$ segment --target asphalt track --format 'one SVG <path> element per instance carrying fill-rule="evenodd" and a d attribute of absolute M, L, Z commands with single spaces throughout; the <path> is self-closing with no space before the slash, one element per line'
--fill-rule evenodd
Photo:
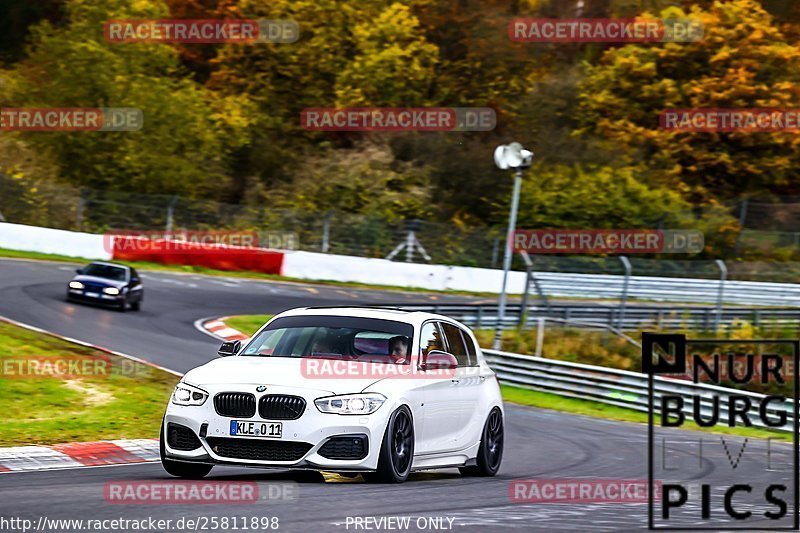
<path fill-rule="evenodd" d="M 77 526 L 52 525 L 54 519 L 170 519 L 174 522 L 163 531 L 179 531 L 177 519 L 208 519 L 195 529 L 216 530 L 211 519 L 228 518 L 228 531 L 237 529 L 232 521 L 237 516 L 240 530 L 246 517 L 278 517 L 278 531 L 348 531 L 403 530 L 395 523 L 355 522 L 359 518 L 411 517 L 409 530 L 435 530 L 437 522 L 446 530 L 597 531 L 633 531 L 647 528 L 647 504 L 549 503 L 527 504 L 513 502 L 509 495 L 510 482 L 519 479 L 566 479 L 589 478 L 647 480 L 647 431 L 645 426 L 507 405 L 505 458 L 499 476 L 486 479 L 464 478 L 455 470 L 413 474 L 407 484 L 390 486 L 348 482 L 324 482 L 318 477 L 247 469 L 215 467 L 208 480 L 256 481 L 265 495 L 271 486 L 284 487 L 283 498 L 262 500 L 252 504 L 185 504 L 131 505 L 109 504 L 103 497 L 108 481 L 172 481 L 158 463 L 52 471 L 0 474 L 0 530 L 19 531 L 19 523 L 1 522 L 9 518 L 28 519 L 42 531 L 78 531 Z M 75 267 L 64 263 L 0 260 L 0 315 L 64 335 L 141 357 L 181 372 L 215 357 L 218 342 L 194 328 L 196 319 L 241 313 L 270 313 L 301 305 L 388 304 L 465 301 L 462 297 L 369 290 L 144 271 L 145 299 L 141 312 L 124 313 L 64 302 L 65 285 Z M 787 444 L 772 444 L 767 454 L 767 441 L 749 441 L 735 469 L 731 464 L 731 454 L 738 454 L 743 440 L 727 436 L 727 450 L 718 436 L 671 430 L 672 445 L 659 460 L 683 468 L 686 480 L 713 484 L 712 518 L 724 519 L 718 487 L 745 481 L 757 487 L 779 481 L 790 487 L 785 497 L 792 511 L 791 449 Z M 758 494 L 746 507 L 756 515 L 775 509 Z M 685 507 L 689 515 L 681 525 L 698 525 L 699 506 L 694 498 Z M 762 519 L 758 527 L 773 527 L 780 524 Z M 697 441 L 704 439 L 703 454 L 698 453 Z M 726 527 L 739 527 L 738 523 L 728 521 Z M 105 531 L 129 531 L 131 527 Z"/>

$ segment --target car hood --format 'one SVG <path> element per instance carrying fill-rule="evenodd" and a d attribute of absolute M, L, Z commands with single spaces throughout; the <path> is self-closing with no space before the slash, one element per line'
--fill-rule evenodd
<path fill-rule="evenodd" d="M 381 379 L 374 377 L 361 378 L 351 377 L 323 377 L 309 372 L 302 362 L 308 359 L 283 357 L 231 356 L 213 360 L 186 373 L 184 377 L 184 382 L 201 387 L 205 385 L 227 385 L 242 386 L 275 385 L 326 392 L 333 394 L 344 394 L 360 392 Z"/>
<path fill-rule="evenodd" d="M 117 281 L 106 278 L 104 278 L 86 275 L 78 275 L 73 278 L 73 281 L 92 283 L 99 284 L 108 287 L 115 287 L 119 289 L 126 285 L 126 281 Z"/>

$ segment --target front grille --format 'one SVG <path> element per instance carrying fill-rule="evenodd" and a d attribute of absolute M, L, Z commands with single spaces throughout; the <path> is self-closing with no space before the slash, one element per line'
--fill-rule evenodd
<path fill-rule="evenodd" d="M 228 417 L 249 418 L 255 415 L 256 409 L 255 395 L 249 393 L 227 392 L 217 394 L 214 398 L 214 404 L 216 412 L 222 416 Z"/>
<path fill-rule="evenodd" d="M 302 397 L 286 395 L 265 395 L 260 398 L 258 411 L 261 418 L 272 420 L 293 420 L 301 417 L 306 407 L 306 402 Z"/>
<path fill-rule="evenodd" d="M 215 454 L 224 457 L 247 460 L 297 462 L 312 448 L 312 444 L 303 442 L 266 440 L 256 439 L 215 437 L 208 437 L 206 440 Z"/>
<path fill-rule="evenodd" d="M 347 460 L 356 459 L 362 459 L 366 457 L 368 453 L 368 443 L 366 435 L 355 435 L 351 436 L 341 436 L 333 437 L 324 444 L 318 451 L 319 455 L 329 459 Z"/>
<path fill-rule="evenodd" d="M 167 426 L 167 441 L 170 447 L 177 450 L 188 451 L 194 450 L 200 447 L 201 443 L 193 431 L 185 426 L 173 423 L 169 423 Z"/>

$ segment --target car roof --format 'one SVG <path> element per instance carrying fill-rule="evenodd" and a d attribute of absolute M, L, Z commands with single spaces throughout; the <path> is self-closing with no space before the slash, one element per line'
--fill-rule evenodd
<path fill-rule="evenodd" d="M 466 326 L 451 318 L 438 314 L 420 311 L 409 311 L 398 308 L 386 307 L 354 306 L 325 306 L 323 307 L 304 307 L 291 309 L 281 313 L 275 317 L 292 316 L 343 316 L 365 318 L 372 318 L 397 321 L 418 325 L 429 320 L 441 320 L 457 324 L 469 330 Z"/>

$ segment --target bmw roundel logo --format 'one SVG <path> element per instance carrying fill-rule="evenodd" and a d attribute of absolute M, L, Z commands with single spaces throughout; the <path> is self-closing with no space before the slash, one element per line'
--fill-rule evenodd
<path fill-rule="evenodd" d="M 256 387 L 256 391 L 259 392 L 263 392 L 265 391 L 267 387 L 264 385 L 260 385 Z"/>

